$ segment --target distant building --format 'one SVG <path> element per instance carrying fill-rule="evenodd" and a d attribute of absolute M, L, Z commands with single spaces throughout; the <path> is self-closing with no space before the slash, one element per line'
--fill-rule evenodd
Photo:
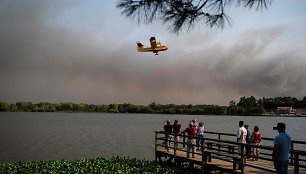
<path fill-rule="evenodd" d="M 295 115 L 296 113 L 296 109 L 294 109 L 291 107 L 278 107 L 277 110 L 277 114 L 283 115 L 284 114 Z"/>

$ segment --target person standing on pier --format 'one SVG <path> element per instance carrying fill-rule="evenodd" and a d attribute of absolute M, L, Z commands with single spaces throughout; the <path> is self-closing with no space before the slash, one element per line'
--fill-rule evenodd
<path fill-rule="evenodd" d="M 249 159 L 251 154 L 251 147 L 247 144 L 250 144 L 251 140 L 251 133 L 249 129 L 249 125 L 247 125 L 245 124 L 244 126 L 247 132 L 246 137 L 246 144 L 247 142 L 246 151 L 247 159 Z"/>
<path fill-rule="evenodd" d="M 236 138 L 237 136 L 237 142 L 240 143 L 244 143 L 244 144 L 246 143 L 246 139 L 247 131 L 244 127 L 244 123 L 243 121 L 239 121 L 239 127 L 237 131 Z M 241 153 L 242 147 L 242 145 L 238 145 L 238 152 Z M 244 152 L 245 154 L 245 151 Z"/>
<path fill-rule="evenodd" d="M 180 132 L 181 124 L 178 123 L 178 119 L 177 121 L 176 119 L 173 125 L 173 132 L 175 135 L 174 142 L 175 140 L 175 147 L 177 150 L 178 146 L 179 136 Z"/>
<path fill-rule="evenodd" d="M 193 119 L 189 122 L 189 124 L 193 124 L 193 126 L 197 128 L 198 127 L 198 123 L 197 123 L 195 118 Z"/>
<path fill-rule="evenodd" d="M 192 158 L 196 157 L 195 156 L 195 152 L 196 138 L 196 127 L 191 123 L 189 123 L 189 127 L 187 127 L 184 131 L 183 130 L 181 134 L 184 134 L 186 132 L 188 133 L 187 148 L 187 158 L 190 158 L 190 150 L 192 150 Z"/>
<path fill-rule="evenodd" d="M 279 134 L 274 138 L 274 146 L 272 156 L 272 161 L 273 159 L 275 169 L 277 174 L 287 174 L 288 172 L 289 154 L 291 146 L 291 139 L 290 135 L 285 132 L 286 128 L 286 125 L 283 123 L 279 123 L 278 122 L 277 127 L 273 127 L 273 130 L 278 130 Z"/>
<path fill-rule="evenodd" d="M 252 134 L 251 139 L 251 143 L 252 145 L 256 145 L 258 147 L 252 147 L 252 150 L 253 160 L 256 160 L 257 162 L 259 154 L 259 150 L 258 146 L 260 145 L 261 139 L 261 135 L 259 131 L 259 127 L 257 126 L 254 127 L 254 132 Z"/>
<path fill-rule="evenodd" d="M 170 120 L 167 120 L 166 124 L 164 125 L 165 137 L 165 148 L 168 152 L 169 151 L 170 141 L 172 137 L 170 134 L 172 133 L 173 126 L 170 124 Z"/>
<path fill-rule="evenodd" d="M 202 122 L 200 122 L 198 127 L 197 128 L 197 150 L 200 150 L 202 146 L 202 140 L 204 136 L 204 123 Z"/>

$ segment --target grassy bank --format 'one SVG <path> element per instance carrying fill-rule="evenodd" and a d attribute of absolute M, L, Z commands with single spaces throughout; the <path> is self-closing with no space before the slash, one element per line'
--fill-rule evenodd
<path fill-rule="evenodd" d="M 158 163 L 154 161 L 150 161 L 142 160 L 120 157 L 113 157 L 109 158 L 97 158 L 93 159 L 73 160 L 59 160 L 37 161 L 29 162 L 7 163 L 0 163 L 0 174 L 15 174 L 19 173 L 26 174 L 39 173 L 52 174 L 117 174 L 157 174 L 188 173 L 192 173 L 189 170 L 163 164 Z"/>

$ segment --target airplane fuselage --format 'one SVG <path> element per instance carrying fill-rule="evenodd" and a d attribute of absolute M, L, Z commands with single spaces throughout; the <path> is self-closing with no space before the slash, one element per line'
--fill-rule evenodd
<path fill-rule="evenodd" d="M 138 51 L 141 52 L 153 52 L 164 51 L 168 49 L 168 47 L 164 46 L 157 46 L 159 47 L 151 48 L 153 47 L 149 47 L 139 48 Z"/>
<path fill-rule="evenodd" d="M 137 46 L 138 52 L 152 52 L 156 54 L 157 56 L 159 51 L 164 51 L 168 49 L 168 47 L 166 46 L 162 46 L 161 43 L 156 41 L 155 37 L 151 37 L 150 40 L 151 47 L 144 47 L 144 45 L 139 42 L 137 42 Z"/>

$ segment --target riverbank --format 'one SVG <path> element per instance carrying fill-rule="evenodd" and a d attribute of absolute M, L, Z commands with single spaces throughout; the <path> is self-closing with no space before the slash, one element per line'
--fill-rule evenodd
<path fill-rule="evenodd" d="M 102 158 L 87 159 L 79 160 L 57 160 L 35 161 L 29 162 L 7 163 L 0 163 L 0 173 L 12 174 L 23 173 L 58 173 L 73 174 L 77 173 L 82 174 L 94 173 L 113 174 L 119 173 L 130 174 L 138 173 L 155 174 L 163 174 L 182 173 L 186 174 L 191 173 L 195 173 L 195 171 L 185 169 L 172 166 L 154 161 L 141 160 L 133 158 L 120 157 L 116 156 L 118 157 Z"/>
<path fill-rule="evenodd" d="M 130 113 L 137 114 L 135 113 L 144 114 L 173 114 L 196 115 L 235 115 L 246 116 L 274 114 L 280 112 L 277 112 L 278 106 L 282 105 L 286 105 L 293 109 L 291 110 L 296 110 L 296 115 L 306 115 L 306 105 L 300 100 L 299 105 L 295 105 L 292 103 L 284 102 L 286 101 L 280 103 L 276 102 L 268 103 L 264 103 L 258 101 L 254 98 L 253 104 L 245 101 L 249 100 L 243 97 L 237 105 L 234 101 L 231 101 L 229 106 L 225 106 L 201 104 L 194 105 L 188 104 L 160 104 L 152 103 L 148 105 L 136 105 L 128 103 L 120 104 L 100 104 L 100 105 L 80 103 L 65 102 L 57 103 L 39 102 L 41 103 L 23 102 L 9 103 L 0 101 L 0 111 L 23 112 L 62 112 L 85 113 Z"/>

